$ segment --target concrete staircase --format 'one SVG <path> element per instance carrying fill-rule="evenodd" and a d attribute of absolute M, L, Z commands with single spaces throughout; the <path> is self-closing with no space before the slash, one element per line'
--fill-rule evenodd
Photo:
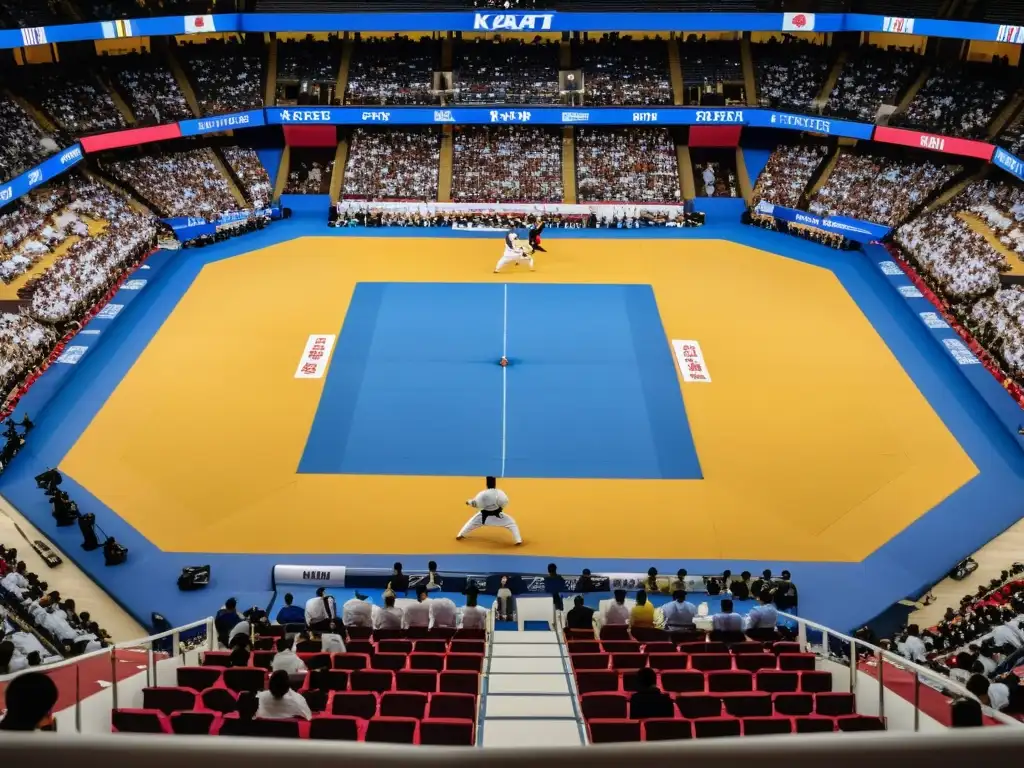
<path fill-rule="evenodd" d="M 933 211 L 941 207 L 952 200 L 958 195 L 970 184 L 975 181 L 981 180 L 987 176 L 989 171 L 989 166 L 985 166 L 975 174 L 962 179 L 948 188 L 928 204 L 919 215 Z"/>
<path fill-rule="evenodd" d="M 809 186 L 804 195 L 804 199 L 809 200 L 824 186 L 832 172 L 838 160 L 841 151 L 837 148 L 827 159 L 824 164 L 817 173 L 817 177 L 813 178 Z"/>
<path fill-rule="evenodd" d="M 219 152 L 211 149 L 209 151 L 219 172 L 224 178 L 234 199 L 244 209 L 252 207 L 246 199 L 238 184 L 236 182 L 236 176 L 229 168 Z"/>
<path fill-rule="evenodd" d="M 746 94 L 746 101 L 748 106 L 758 106 L 758 96 L 752 50 L 751 42 L 749 33 L 744 33 L 741 42 L 741 63 Z"/>
<path fill-rule="evenodd" d="M 5 96 L 16 103 L 48 133 L 55 133 L 58 129 L 53 120 L 42 110 L 38 108 L 24 98 L 15 94 L 6 88 L 1 91 Z"/>
<path fill-rule="evenodd" d="M 488 747 L 535 746 L 578 746 L 586 743 L 586 732 L 579 710 L 574 679 L 567 651 L 559 633 L 550 628 L 552 605 L 550 598 L 522 598 L 517 601 L 519 630 L 495 630 L 488 647 L 477 735 L 478 746 Z M 528 623 L 550 626 L 547 630 L 532 631 L 525 629 Z"/>
<path fill-rule="evenodd" d="M 737 146 L 735 150 L 736 160 L 737 178 L 741 194 L 746 204 L 749 206 L 752 198 L 753 187 L 745 161 L 743 150 Z"/>
<path fill-rule="evenodd" d="M 272 35 L 268 35 L 268 49 L 266 83 L 264 101 L 265 106 L 272 106 L 276 104 L 276 83 L 278 67 L 278 42 L 276 36 Z"/>
<path fill-rule="evenodd" d="M 174 52 L 173 47 L 169 47 L 167 51 L 167 57 L 170 70 L 176 81 L 190 109 L 194 115 L 198 117 L 202 114 L 198 100 L 187 75 L 180 62 Z"/>
<path fill-rule="evenodd" d="M 1017 114 L 1024 103 L 1024 91 L 1018 90 L 1007 102 L 1003 109 L 996 115 L 988 127 L 986 135 L 989 140 L 993 139 L 1000 134 Z"/>
<path fill-rule="evenodd" d="M 696 196 L 696 188 L 689 148 L 687 145 L 677 143 L 676 147 L 677 161 L 682 197 L 687 200 L 693 200 Z"/>
<path fill-rule="evenodd" d="M 273 191 L 273 200 L 279 200 L 287 184 L 289 170 L 290 168 L 290 146 L 286 145 L 282 153 Z"/>
<path fill-rule="evenodd" d="M 443 125 L 442 130 L 439 165 L 438 192 L 438 202 L 451 202 L 453 158 L 453 127 L 449 125 Z"/>
<path fill-rule="evenodd" d="M 684 82 L 682 70 L 680 51 L 678 41 L 674 38 L 670 38 L 665 42 L 668 47 L 668 52 L 670 71 L 670 79 L 673 95 L 673 105 L 680 106 L 684 104 Z"/>
<path fill-rule="evenodd" d="M 330 185 L 330 194 L 332 205 L 340 199 L 343 188 L 344 175 L 347 163 L 347 157 L 349 150 L 349 140 L 347 135 L 342 135 L 338 144 L 335 155 L 332 175 Z"/>
<path fill-rule="evenodd" d="M 121 114 L 128 126 L 134 126 L 137 121 L 135 116 L 127 101 L 120 92 L 119 89 L 113 81 L 107 81 L 98 74 L 94 74 L 93 80 L 97 82 L 99 86 L 108 92 L 115 106 Z"/>
<path fill-rule="evenodd" d="M 1004 257 L 1011 266 L 1015 267 L 1018 274 L 1024 265 L 1017 253 L 1003 244 L 985 221 L 973 213 L 962 211 L 955 214 L 973 230 L 984 237 L 990 246 Z"/>
<path fill-rule="evenodd" d="M 839 55 L 831 69 L 820 91 L 812 103 L 813 108 L 819 112 L 827 102 L 849 57 L 847 51 L 842 51 Z"/>
<path fill-rule="evenodd" d="M 562 130 L 562 164 L 563 204 L 577 204 L 577 198 L 574 129 L 570 126 L 564 126 Z"/>

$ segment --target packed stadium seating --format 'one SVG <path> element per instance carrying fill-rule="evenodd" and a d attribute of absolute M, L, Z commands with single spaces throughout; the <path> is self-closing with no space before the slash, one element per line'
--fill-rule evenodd
<path fill-rule="evenodd" d="M 436 67 L 437 48 L 429 38 L 414 40 L 396 35 L 388 38 L 372 38 L 364 37 L 356 44 L 351 64 L 345 98 L 346 104 L 390 104 L 411 105 L 435 103 L 436 99 L 431 95 L 433 71 Z"/>
<path fill-rule="evenodd" d="M 636 39 L 609 33 L 597 39 L 588 39 L 579 43 L 574 52 L 574 58 L 583 70 L 587 105 L 666 105 L 674 103 L 669 73 L 668 48 L 666 41 L 659 39 Z"/>
<path fill-rule="evenodd" d="M 479 39 L 465 43 L 456 48 L 456 100 L 460 102 L 490 104 L 494 103 L 535 104 L 556 103 L 558 99 L 558 44 L 550 42 L 536 42 L 487 40 Z"/>
<path fill-rule="evenodd" d="M 437 200 L 439 152 L 440 139 L 436 129 L 407 130 L 403 131 L 382 129 L 376 130 L 359 128 L 353 133 L 345 173 L 343 194 L 345 198 L 357 198 L 375 200 L 400 199 Z"/>
<path fill-rule="evenodd" d="M 828 154 L 828 149 L 825 145 L 795 146 L 780 145 L 775 149 L 758 178 L 751 201 L 754 207 L 762 201 L 788 207 L 797 207 L 809 183 Z"/>
<path fill-rule="evenodd" d="M 823 87 L 830 63 L 830 53 L 826 47 L 794 38 L 751 46 L 757 73 L 759 102 L 763 106 L 791 111 L 806 112 L 811 111 L 812 104 Z"/>
<path fill-rule="evenodd" d="M 577 132 L 576 151 L 576 162 L 579 196 L 583 201 L 675 202 L 680 198 L 679 180 L 674 143 L 666 128 L 626 128 L 616 129 L 594 129 L 582 128 Z"/>
<path fill-rule="evenodd" d="M 247 41 L 245 45 L 232 41 L 213 41 L 200 44 L 185 44 L 178 49 L 192 76 L 192 80 L 203 114 L 208 115 L 240 111 L 263 106 L 263 62 L 260 48 Z"/>
<path fill-rule="evenodd" d="M 492 202 L 561 202 L 563 195 L 561 168 L 561 140 L 555 130 L 541 128 L 496 126 L 492 127 L 456 127 L 454 137 L 452 199 L 459 201 Z"/>
<path fill-rule="evenodd" d="M 861 121 L 874 122 L 880 106 L 884 104 L 895 105 L 903 92 L 907 89 L 922 65 L 922 58 L 912 51 L 888 49 L 883 50 L 873 46 L 860 46 L 849 56 L 823 109 L 828 114 Z"/>
<path fill-rule="evenodd" d="M 165 62 L 161 57 L 144 54 L 129 54 L 105 58 L 104 65 L 112 75 L 113 85 L 124 95 L 138 125 L 169 123 L 194 117 L 173 75 Z"/>

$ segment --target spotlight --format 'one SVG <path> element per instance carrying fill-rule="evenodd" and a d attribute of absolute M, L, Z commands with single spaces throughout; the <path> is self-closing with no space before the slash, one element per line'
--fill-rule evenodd
<path fill-rule="evenodd" d="M 91 513 L 79 516 L 78 524 L 83 536 L 82 548 L 87 551 L 92 551 L 99 548 L 100 544 L 97 537 L 95 529 L 95 515 Z"/>

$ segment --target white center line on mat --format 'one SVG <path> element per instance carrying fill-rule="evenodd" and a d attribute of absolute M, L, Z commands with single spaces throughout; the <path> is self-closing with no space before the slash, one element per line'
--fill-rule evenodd
<path fill-rule="evenodd" d="M 502 370 L 502 416 L 501 439 L 501 471 L 500 476 L 503 478 L 505 474 L 506 454 L 507 419 L 507 365 Z M 508 285 L 504 284 L 503 334 L 503 339 L 502 358 L 507 358 L 508 325 L 507 321 L 508 307 Z"/>

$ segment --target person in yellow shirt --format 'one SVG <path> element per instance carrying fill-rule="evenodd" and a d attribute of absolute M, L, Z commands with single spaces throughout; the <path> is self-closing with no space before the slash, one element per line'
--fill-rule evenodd
<path fill-rule="evenodd" d="M 630 627 L 654 627 L 654 616 L 655 618 L 654 606 L 648 602 L 646 590 L 639 590 L 636 595 L 636 602 L 630 613 Z"/>

